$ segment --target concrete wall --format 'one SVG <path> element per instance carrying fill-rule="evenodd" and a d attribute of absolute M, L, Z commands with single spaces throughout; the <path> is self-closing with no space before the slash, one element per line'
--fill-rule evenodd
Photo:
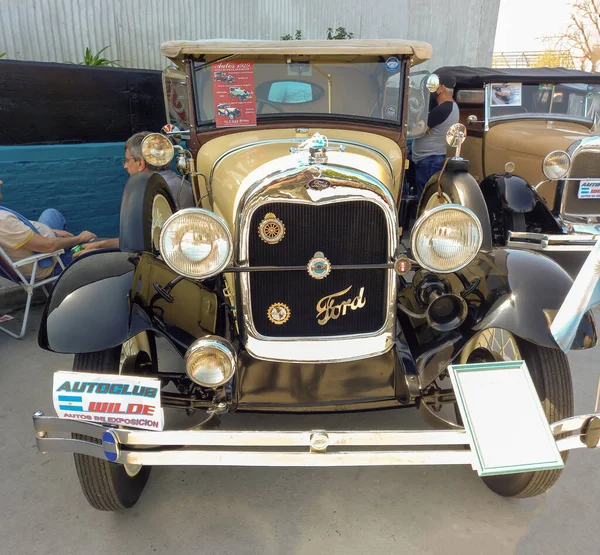
<path fill-rule="evenodd" d="M 192 0 L 51 0 L 0 0 L 0 52 L 7 52 L 7 58 L 58 62 L 80 62 L 87 46 L 95 52 L 110 44 L 103 57 L 119 60 L 126 67 L 161 69 L 168 63 L 160 56 L 159 47 L 162 41 L 181 39 L 195 40 L 212 38 L 279 39 L 284 34 L 302 30 L 304 39 L 325 39 L 327 27 L 343 26 L 357 38 L 398 38 L 423 40 L 432 44 L 434 51 L 433 59 L 424 67 L 432 70 L 443 65 L 487 65 L 491 63 L 500 0 Z"/>
<path fill-rule="evenodd" d="M 106 238 L 118 236 L 120 200 L 123 188 L 128 176 L 121 163 L 124 153 L 124 143 L 94 143 L 96 144 L 0 147 L 0 179 L 4 180 L 2 205 L 20 213 L 29 219 L 35 220 L 44 209 L 52 207 L 61 211 L 66 217 L 69 231 L 76 233 L 86 229 Z"/>

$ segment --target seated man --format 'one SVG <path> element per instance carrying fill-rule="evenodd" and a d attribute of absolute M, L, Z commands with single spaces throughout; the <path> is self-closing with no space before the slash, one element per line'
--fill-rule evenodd
<path fill-rule="evenodd" d="M 54 209 L 46 209 L 36 221 L 30 221 L 13 211 L 0 206 L 0 246 L 12 261 L 16 262 L 38 253 L 51 253 L 62 248 L 66 252 L 60 257 L 65 266 L 71 262 L 71 247 L 91 240 L 97 236 L 86 230 L 76 236 L 66 231 L 66 220 L 60 212 Z M 59 264 L 53 264 L 49 258 L 50 265 L 39 265 L 36 274 L 36 280 L 40 280 L 63 271 Z M 33 270 L 33 263 L 19 268 L 24 276 L 30 278 Z M 2 198 L 1 189 L 2 181 L 0 181 L 0 201 Z"/>
<path fill-rule="evenodd" d="M 166 166 L 158 168 L 147 163 L 142 156 L 141 145 L 144 139 L 150 132 L 144 131 L 135 134 L 126 141 L 125 148 L 124 169 L 128 172 L 130 176 L 143 171 L 159 173 L 167 183 L 171 192 L 176 205 L 176 210 L 195 207 L 195 204 L 191 185 L 188 180 L 183 178 Z"/>
<path fill-rule="evenodd" d="M 149 132 L 145 131 L 139 132 L 130 137 L 125 144 L 125 157 L 123 160 L 124 169 L 132 176 L 140 172 L 156 172 L 160 174 L 168 185 L 176 204 L 176 209 L 196 207 L 191 186 L 188 180 L 183 178 L 167 167 L 157 168 L 147 163 L 142 156 L 141 147 L 142 142 Z M 83 245 L 83 249 L 74 254 L 75 259 L 91 251 L 95 250 L 113 248 L 119 248 L 119 238 L 112 238 L 108 239 L 104 239 Z"/>

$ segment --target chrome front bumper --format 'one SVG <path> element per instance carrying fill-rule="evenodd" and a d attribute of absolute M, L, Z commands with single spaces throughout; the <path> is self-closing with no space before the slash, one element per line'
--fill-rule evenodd
<path fill-rule="evenodd" d="M 476 455 L 469 447 L 467 433 L 463 430 L 369 431 L 340 431 L 328 432 L 323 430 L 303 431 L 213 431 L 193 430 L 156 432 L 112 428 L 104 425 L 49 417 L 37 412 L 33 417 L 38 450 L 42 452 L 61 452 L 78 453 L 122 464 L 163 465 L 230 466 L 354 466 L 470 464 L 474 469 Z M 553 436 L 569 433 L 568 437 L 556 440 L 558 450 L 563 451 L 585 447 L 597 448 L 600 435 L 600 413 L 573 417 L 556 422 L 550 426 Z M 71 432 L 97 439 L 98 443 L 70 438 Z"/>
<path fill-rule="evenodd" d="M 562 235 L 553 235 L 538 233 L 516 232 L 509 231 L 509 236 L 507 242 L 507 247 L 516 248 L 520 248 L 542 252 L 577 251 L 590 252 L 600 238 L 600 234 L 590 234 L 578 233 Z"/>

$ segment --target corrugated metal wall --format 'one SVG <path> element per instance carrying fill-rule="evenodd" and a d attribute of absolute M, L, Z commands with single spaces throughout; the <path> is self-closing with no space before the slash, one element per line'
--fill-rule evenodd
<path fill-rule="evenodd" d="M 278 39 L 284 34 L 302 30 L 304 39 L 325 39 L 327 28 L 342 26 L 357 38 L 401 38 L 427 41 L 433 45 L 434 57 L 425 67 L 430 69 L 449 64 L 484 65 L 491 63 L 500 0 L 134 0 L 0 0 L 0 52 L 6 52 L 9 59 L 61 62 L 81 62 L 86 46 L 95 52 L 110 44 L 103 57 L 120 60 L 121 65 L 128 67 L 159 69 L 166 65 L 159 52 L 160 43 L 167 40 L 182 39 L 194 40 L 212 38 Z"/>

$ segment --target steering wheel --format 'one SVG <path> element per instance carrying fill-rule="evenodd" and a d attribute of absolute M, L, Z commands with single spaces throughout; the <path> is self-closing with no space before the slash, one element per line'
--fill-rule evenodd
<path fill-rule="evenodd" d="M 409 94 L 409 99 L 408 103 L 410 114 L 416 115 L 420 113 L 423 109 L 425 103 L 424 96 L 422 91 L 417 89 L 413 93 L 411 97 Z"/>
<path fill-rule="evenodd" d="M 265 105 L 272 107 L 276 112 L 281 113 L 285 113 L 285 111 L 281 106 L 274 102 L 257 98 L 256 101 L 258 105 L 257 108 L 257 114 L 261 114 L 262 112 L 262 106 Z"/>

